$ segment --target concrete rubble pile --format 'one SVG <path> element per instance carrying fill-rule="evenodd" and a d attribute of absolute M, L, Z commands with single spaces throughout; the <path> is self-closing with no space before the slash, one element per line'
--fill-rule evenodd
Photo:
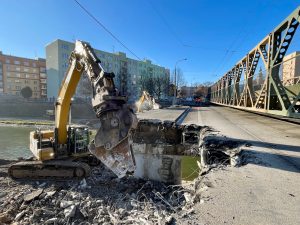
<path fill-rule="evenodd" d="M 240 148 L 244 145 L 247 144 L 238 140 L 232 139 L 225 136 L 220 135 L 215 131 L 208 127 L 201 130 L 200 139 L 200 157 L 201 159 L 200 166 L 202 169 L 208 167 L 212 168 L 213 167 L 219 167 L 228 165 L 233 166 L 239 166 L 245 164 L 246 160 L 243 156 L 244 151 Z"/>
<path fill-rule="evenodd" d="M 135 178 L 131 176 L 120 179 L 116 178 L 114 174 L 103 166 L 99 168 L 94 168 L 91 177 L 78 181 L 46 181 L 16 182 L 7 177 L 1 177 L 0 185 L 0 224 L 110 224 L 175 224 L 177 219 L 188 217 L 193 215 L 193 184 L 190 184 L 185 187 L 178 185 L 169 185 L 159 182 L 147 181 Z"/>

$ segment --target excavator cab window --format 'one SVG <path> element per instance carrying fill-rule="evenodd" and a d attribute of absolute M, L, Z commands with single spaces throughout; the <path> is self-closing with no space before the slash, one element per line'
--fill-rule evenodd
<path fill-rule="evenodd" d="M 78 153 L 84 153 L 89 151 L 88 148 L 88 147 L 90 140 L 90 132 L 88 128 L 89 127 L 69 127 L 68 132 L 69 139 L 68 137 L 69 142 L 68 144 L 69 154 Z"/>

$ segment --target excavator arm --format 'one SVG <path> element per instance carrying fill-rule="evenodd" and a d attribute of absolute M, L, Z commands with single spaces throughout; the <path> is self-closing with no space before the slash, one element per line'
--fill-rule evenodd
<path fill-rule="evenodd" d="M 107 166 L 117 175 L 121 177 L 125 175 L 127 171 L 132 171 L 135 165 L 130 143 L 129 130 L 137 124 L 137 118 L 127 103 L 127 97 L 120 95 L 114 84 L 114 73 L 105 72 L 101 65 L 99 60 L 91 47 L 88 43 L 80 41 L 76 41 L 75 48 L 70 57 L 69 67 L 60 89 L 56 104 L 55 133 L 55 143 L 58 154 L 60 150 L 65 149 L 68 139 L 68 135 L 67 128 L 71 99 L 75 92 L 79 81 L 82 74 L 85 73 L 87 76 L 92 88 L 92 105 L 96 115 L 100 121 L 100 127 L 94 139 L 89 147 L 90 152 L 103 162 Z"/>

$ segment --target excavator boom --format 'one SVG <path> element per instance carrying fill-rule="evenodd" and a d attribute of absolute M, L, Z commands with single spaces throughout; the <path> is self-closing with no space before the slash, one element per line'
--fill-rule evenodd
<path fill-rule="evenodd" d="M 105 72 L 92 48 L 88 43 L 80 41 L 76 41 L 75 48 L 70 57 L 70 65 L 60 90 L 56 107 L 56 126 L 58 137 L 58 146 L 66 144 L 67 138 L 67 125 L 71 98 L 74 94 L 81 75 L 85 73 L 89 80 L 92 88 L 92 105 L 96 115 L 100 121 L 100 127 L 94 139 L 89 148 L 90 152 L 103 162 L 107 166 L 120 177 L 125 175 L 126 171 L 134 169 L 134 162 L 128 138 L 128 134 L 130 130 L 137 122 L 137 118 L 127 103 L 127 96 L 121 96 L 115 86 L 113 79 L 115 75 L 112 73 Z"/>

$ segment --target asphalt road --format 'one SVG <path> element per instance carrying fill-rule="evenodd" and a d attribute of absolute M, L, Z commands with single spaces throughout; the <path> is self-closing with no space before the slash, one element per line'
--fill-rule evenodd
<path fill-rule="evenodd" d="M 210 172 L 205 179 L 210 183 L 208 190 L 202 196 L 205 202 L 195 208 L 200 224 L 235 224 L 239 225 L 270 224 L 300 224 L 300 126 L 286 122 L 226 107 L 211 106 L 195 108 L 188 114 L 183 123 L 192 123 L 210 126 L 224 135 L 228 137 L 251 143 L 251 147 L 243 147 L 242 150 L 251 152 L 255 156 L 255 160 L 247 165 L 240 167 L 229 167 L 225 169 Z"/>
<path fill-rule="evenodd" d="M 146 111 L 139 113 L 137 113 L 137 117 L 140 119 L 153 119 L 168 120 L 173 121 L 177 119 L 184 111 L 187 107 L 181 106 L 182 107 L 166 108 L 161 109 Z"/>

